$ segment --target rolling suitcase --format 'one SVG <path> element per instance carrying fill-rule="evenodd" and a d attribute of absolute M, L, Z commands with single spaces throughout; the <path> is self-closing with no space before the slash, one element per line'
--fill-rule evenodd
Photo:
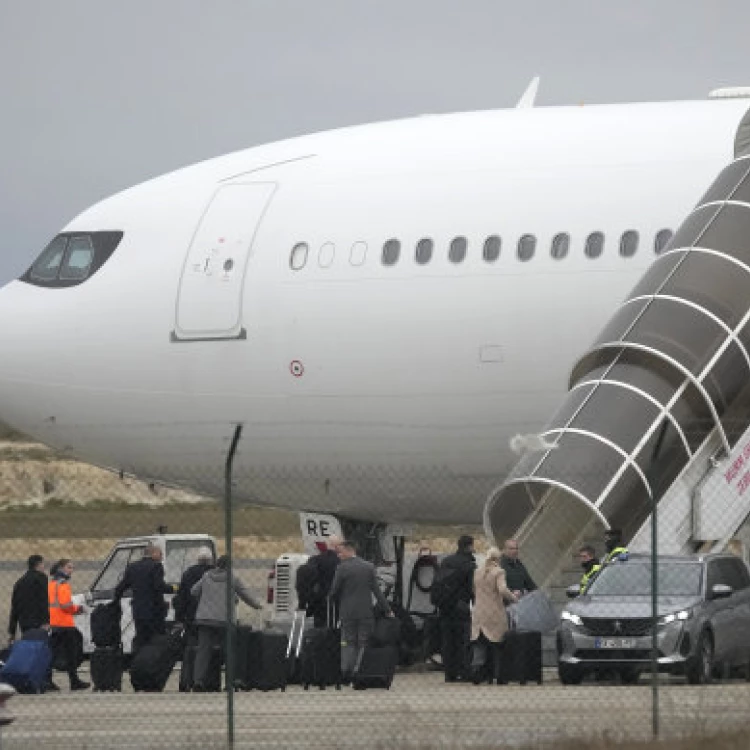
<path fill-rule="evenodd" d="M 96 606 L 91 613 L 90 617 L 91 639 L 96 647 L 116 647 L 120 645 L 122 637 L 121 626 L 121 606 L 118 600 L 113 602 Z"/>
<path fill-rule="evenodd" d="M 286 657 L 287 661 L 287 684 L 301 684 L 301 651 L 305 627 L 305 623 L 306 615 L 304 611 L 297 610 L 294 614 L 288 641 Z"/>
<path fill-rule="evenodd" d="M 257 689 L 262 691 L 285 690 L 287 683 L 287 655 L 288 639 L 284 633 L 255 631 L 250 628 L 237 627 L 237 656 L 235 680 L 235 686 L 245 690 Z"/>
<path fill-rule="evenodd" d="M 399 647 L 401 639 L 402 622 L 395 616 L 393 617 L 384 617 L 376 620 L 373 632 L 370 641 L 371 646 L 384 647 Z"/>
<path fill-rule="evenodd" d="M 10 650 L 7 660 L 0 671 L 0 682 L 4 682 L 15 688 L 19 693 L 32 694 L 38 694 L 43 693 L 47 682 L 47 676 L 51 665 L 52 655 L 45 636 L 45 640 L 22 640 L 14 643 Z"/>
<path fill-rule="evenodd" d="M 156 635 L 145 645 L 138 650 L 133 658 L 130 670 L 130 678 L 133 689 L 137 692 L 162 692 L 181 654 L 181 641 L 173 635 Z"/>
<path fill-rule="evenodd" d="M 508 631 L 502 647 L 499 652 L 498 684 L 505 684 L 511 682 L 517 682 L 523 685 L 530 681 L 542 685 L 542 637 L 539 631 Z"/>
<path fill-rule="evenodd" d="M 359 667 L 352 676 L 352 684 L 355 689 L 377 688 L 390 689 L 399 659 L 399 650 L 397 646 L 377 646 L 369 645 L 364 650 Z"/>
<path fill-rule="evenodd" d="M 121 692 L 122 688 L 123 666 L 123 654 L 121 645 L 102 647 L 97 646 L 90 657 L 90 673 L 94 692 Z"/>
<path fill-rule="evenodd" d="M 335 686 L 337 690 L 341 690 L 341 638 L 340 631 L 335 626 L 335 615 L 333 607 L 329 601 L 327 609 L 328 627 L 313 628 L 305 632 L 302 641 L 300 661 L 300 681 L 306 691 L 312 684 L 324 690 L 327 686 Z"/>

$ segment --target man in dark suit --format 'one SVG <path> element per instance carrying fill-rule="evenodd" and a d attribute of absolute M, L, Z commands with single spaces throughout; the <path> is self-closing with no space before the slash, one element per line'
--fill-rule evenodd
<path fill-rule="evenodd" d="M 355 545 L 347 540 L 339 545 L 340 564 L 336 569 L 330 592 L 330 598 L 338 603 L 341 626 L 341 671 L 345 682 L 350 681 L 354 673 L 358 670 L 364 650 L 374 629 L 373 595 L 381 608 L 390 617 L 394 616 L 377 582 L 374 565 L 357 557 Z"/>
<path fill-rule="evenodd" d="M 142 559 L 128 566 L 122 579 L 115 589 L 114 599 L 119 601 L 128 589 L 133 592 L 131 604 L 135 629 L 135 637 L 133 641 L 133 653 L 147 644 L 155 634 L 165 634 L 165 622 L 168 606 L 164 599 L 164 594 L 174 593 L 173 587 L 165 582 L 162 561 L 162 551 L 157 545 L 147 545 Z"/>

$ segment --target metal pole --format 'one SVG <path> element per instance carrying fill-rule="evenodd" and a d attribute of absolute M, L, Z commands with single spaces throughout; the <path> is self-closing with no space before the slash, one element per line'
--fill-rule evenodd
<path fill-rule="evenodd" d="M 233 750 L 235 741 L 234 700 L 234 683 L 235 679 L 234 659 L 235 651 L 234 644 L 235 640 L 233 570 L 233 552 L 232 548 L 233 530 L 232 491 L 232 473 L 233 461 L 242 431 L 242 425 L 237 425 L 235 429 L 225 466 L 224 528 L 225 532 L 225 553 L 228 558 L 226 586 L 226 630 L 225 637 L 226 665 L 227 721 L 227 745 L 229 749 Z"/>
<path fill-rule="evenodd" d="M 659 710 L 659 682 L 658 659 L 658 544 L 657 495 L 654 485 L 655 464 L 658 459 L 669 423 L 665 419 L 658 435 L 652 454 L 649 470 L 649 485 L 652 495 L 651 532 L 651 607 L 652 621 L 651 634 L 652 638 L 651 649 L 651 679 L 652 701 L 652 734 L 654 739 L 658 739 L 660 733 Z"/>

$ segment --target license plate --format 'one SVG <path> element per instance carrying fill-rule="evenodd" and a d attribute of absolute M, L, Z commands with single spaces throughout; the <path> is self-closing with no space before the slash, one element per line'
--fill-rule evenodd
<path fill-rule="evenodd" d="M 635 639 L 625 639 L 617 638 L 613 639 L 599 638 L 595 638 L 595 648 L 608 649 L 634 649 L 636 644 Z"/>

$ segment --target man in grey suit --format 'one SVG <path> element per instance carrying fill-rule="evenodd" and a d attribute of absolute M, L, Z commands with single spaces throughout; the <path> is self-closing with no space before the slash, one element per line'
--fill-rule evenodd
<path fill-rule="evenodd" d="M 373 597 L 390 618 L 393 614 L 376 580 L 375 569 L 372 564 L 357 557 L 355 544 L 346 540 L 339 547 L 338 555 L 341 561 L 336 570 L 330 592 L 331 600 L 338 602 L 339 614 L 341 621 L 341 671 L 345 683 L 351 680 L 352 675 L 358 670 L 364 649 L 374 629 Z"/>

